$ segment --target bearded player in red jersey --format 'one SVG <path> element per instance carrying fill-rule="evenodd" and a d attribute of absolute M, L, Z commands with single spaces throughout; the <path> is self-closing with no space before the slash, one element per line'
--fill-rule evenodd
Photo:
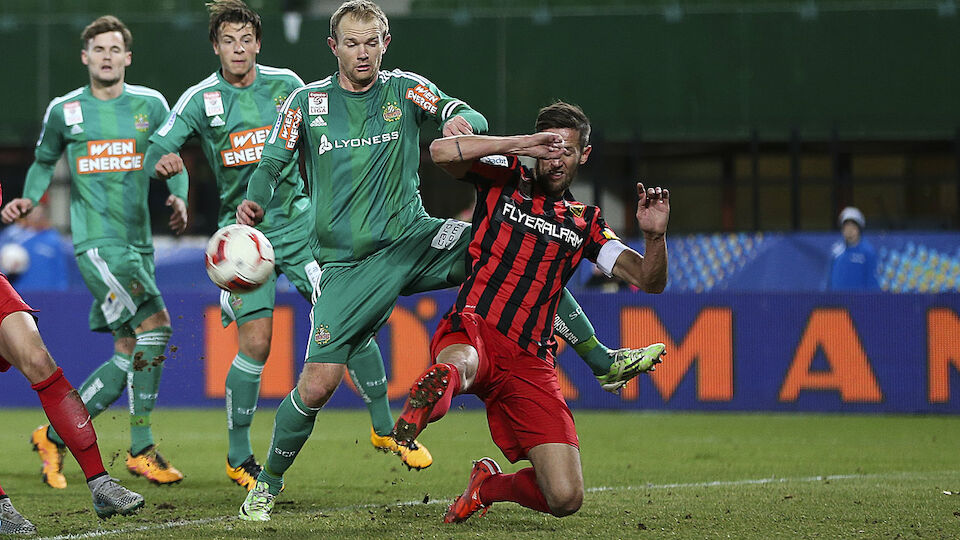
<path fill-rule="evenodd" d="M 9 282 L 6 276 L 0 273 L 0 372 L 5 372 L 13 365 L 25 376 L 38 395 L 46 415 L 80 465 L 92 494 L 95 511 L 102 519 L 118 513 L 128 515 L 137 512 L 144 504 L 144 497 L 121 486 L 105 472 L 90 415 L 77 392 L 54 362 L 43 342 L 32 314 L 35 310 L 26 304 Z M 29 534 L 36 532 L 34 525 L 16 511 L 8 497 L 0 486 L 0 533 Z"/>
<path fill-rule="evenodd" d="M 494 502 L 509 501 L 559 517 L 575 513 L 581 507 L 584 491 L 577 436 L 571 412 L 564 401 L 555 369 L 554 317 L 562 289 L 583 257 L 595 262 L 601 270 L 652 294 L 662 292 L 667 282 L 666 230 L 670 211 L 669 190 L 639 185 L 636 217 L 645 240 L 645 256 L 625 246 L 605 224 L 597 207 L 578 203 L 567 190 L 591 152 L 589 120 L 580 108 L 560 101 L 539 111 L 534 135 L 498 137 L 468 135 L 438 139 L 430 147 L 432 159 L 453 176 L 475 184 L 478 192 L 469 252 L 470 273 L 460 289 L 453 309 L 443 318 L 430 346 L 435 363 L 414 382 L 393 434 L 400 445 L 413 440 L 427 424 L 446 414 L 453 396 L 462 393 L 475 394 L 484 401 L 492 439 L 511 463 L 527 458 L 533 466 L 505 475 L 494 460 L 486 457 L 474 462 L 467 490 L 449 506 L 444 522 L 460 522 Z M 537 158 L 535 171 L 520 165 L 519 155 Z M 643 368 L 650 370 L 659 357 Z"/>

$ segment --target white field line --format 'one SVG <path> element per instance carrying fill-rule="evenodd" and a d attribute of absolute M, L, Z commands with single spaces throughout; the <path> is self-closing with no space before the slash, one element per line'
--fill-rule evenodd
<path fill-rule="evenodd" d="M 942 478 L 944 473 L 918 473 L 903 472 L 883 474 L 867 474 L 827 475 L 792 478 L 770 478 L 684 483 L 656 484 L 625 486 L 606 486 L 586 488 L 586 493 L 626 491 L 716 487 L 727 486 L 758 485 L 788 483 L 805 483 L 840 480 L 861 479 L 922 478 L 928 476 Z M 203 525 L 222 521 L 238 519 L 234 516 L 218 516 L 193 520 L 176 520 L 146 525 L 108 530 L 93 531 L 85 533 L 43 537 L 38 540 L 76 540 L 176 528 L 181 527 Z M 355 505 L 319 510 L 324 514 L 394 506 L 413 506 L 425 504 L 449 504 L 453 499 L 432 499 L 425 503 L 421 500 L 384 504 L 371 504 Z"/>

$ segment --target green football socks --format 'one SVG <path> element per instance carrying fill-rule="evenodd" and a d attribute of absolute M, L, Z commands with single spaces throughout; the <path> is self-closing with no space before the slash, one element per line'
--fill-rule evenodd
<path fill-rule="evenodd" d="M 265 364 L 258 362 L 239 352 L 234 359 L 226 377 L 225 392 L 229 447 L 227 460 L 232 467 L 236 467 L 253 454 L 250 439 L 250 427 L 257 405 L 262 374 Z"/>
<path fill-rule="evenodd" d="M 136 455 L 154 443 L 150 422 L 150 415 L 156 402 L 159 384 L 165 358 L 164 353 L 168 342 L 172 334 L 172 329 L 168 326 L 163 326 L 137 334 L 131 369 L 128 375 L 128 391 L 131 413 L 130 419 L 131 427 L 131 454 Z"/>
<path fill-rule="evenodd" d="M 573 347 L 576 352 L 590 368 L 594 375 L 604 375 L 608 373 L 612 364 L 613 360 L 608 349 L 596 339 L 595 330 L 584 312 L 568 290 L 564 288 L 560 299 L 554 324 L 556 332 Z"/>
<path fill-rule="evenodd" d="M 372 338 L 368 344 L 352 354 L 347 362 L 347 368 L 350 376 L 361 397 L 364 401 L 368 409 L 374 431 L 381 436 L 385 436 L 391 433 L 394 423 L 387 394 L 388 384 L 382 357 L 379 347 Z"/>
<path fill-rule="evenodd" d="M 285 472 L 292 464 L 311 434 L 319 408 L 312 408 L 305 405 L 299 394 L 298 389 L 294 388 L 283 400 L 277 410 L 274 425 L 274 429 L 268 456 L 264 469 L 258 479 L 267 482 L 270 486 L 270 491 L 274 494 L 278 493 L 282 484 L 282 477 Z"/>

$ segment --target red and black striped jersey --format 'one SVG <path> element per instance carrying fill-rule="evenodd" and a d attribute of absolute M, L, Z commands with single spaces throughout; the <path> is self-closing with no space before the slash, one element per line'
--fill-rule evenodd
<path fill-rule="evenodd" d="M 558 198 L 547 196 L 534 190 L 532 171 L 521 165 L 518 157 L 495 155 L 477 160 L 462 179 L 475 184 L 478 192 L 468 253 L 469 274 L 459 291 L 457 301 L 449 316 L 454 328 L 459 328 L 459 312 L 476 312 L 490 325 L 532 354 L 549 361 L 553 360 L 556 349 L 553 322 L 562 289 L 583 257 L 595 262 L 603 243 L 618 238 L 605 224 L 597 207 L 577 202 L 569 192 Z"/>

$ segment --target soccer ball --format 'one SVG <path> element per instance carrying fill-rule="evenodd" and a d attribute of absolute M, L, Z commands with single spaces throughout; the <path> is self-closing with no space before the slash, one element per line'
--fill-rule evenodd
<path fill-rule="evenodd" d="M 15 243 L 9 243 L 0 248 L 0 272 L 12 278 L 21 274 L 29 268 L 30 264 L 30 258 L 29 254 L 25 248 L 19 244 Z"/>
<path fill-rule="evenodd" d="M 209 277 L 220 288 L 230 292 L 254 290 L 266 281 L 274 269 L 274 250 L 267 238 L 257 229 L 246 225 L 232 224 L 219 229 L 211 238 L 207 244 L 205 254 L 206 269 Z"/>

